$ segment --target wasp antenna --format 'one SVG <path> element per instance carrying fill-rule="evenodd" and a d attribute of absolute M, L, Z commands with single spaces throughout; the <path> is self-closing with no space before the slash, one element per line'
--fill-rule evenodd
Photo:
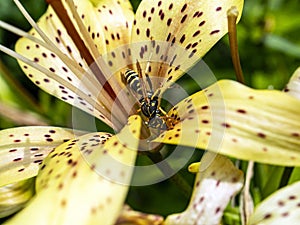
<path fill-rule="evenodd" d="M 153 89 L 152 82 L 148 74 L 145 74 L 146 79 L 149 86 L 149 89 L 152 93 L 153 91 Z"/>
<path fill-rule="evenodd" d="M 142 70 L 140 64 L 138 60 L 136 60 L 137 72 L 139 76 L 139 78 L 142 78 Z"/>
<path fill-rule="evenodd" d="M 151 51 L 146 67 L 145 74 L 145 75 L 147 83 L 149 87 L 149 89 L 152 93 L 153 91 L 153 87 L 152 82 L 148 74 L 148 71 L 149 73 L 151 69 L 150 64 L 150 60 L 153 54 L 152 53 Z"/>
<path fill-rule="evenodd" d="M 137 59 L 137 64 L 136 62 L 137 68 L 137 72 L 140 80 L 141 88 L 143 95 L 144 98 L 147 103 L 149 102 L 149 101 L 146 88 L 143 78 L 142 70 L 140 64 L 138 60 Z"/>

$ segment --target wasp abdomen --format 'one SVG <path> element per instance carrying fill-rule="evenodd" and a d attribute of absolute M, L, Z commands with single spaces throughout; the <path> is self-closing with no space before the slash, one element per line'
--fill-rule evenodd
<path fill-rule="evenodd" d="M 125 74 L 125 78 L 126 82 L 132 90 L 136 92 L 137 94 L 142 95 L 141 85 L 140 83 L 140 79 L 138 75 L 135 71 L 129 69 L 127 70 L 126 70 Z"/>

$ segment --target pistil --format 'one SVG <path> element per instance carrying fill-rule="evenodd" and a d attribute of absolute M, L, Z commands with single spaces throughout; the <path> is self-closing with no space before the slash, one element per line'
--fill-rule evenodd
<path fill-rule="evenodd" d="M 239 13 L 236 7 L 232 7 L 227 11 L 228 27 L 228 32 L 230 45 L 231 53 L 232 60 L 236 75 L 238 81 L 243 84 L 245 83 L 243 74 L 240 61 L 238 50 L 237 37 L 236 25 L 238 14 Z"/>

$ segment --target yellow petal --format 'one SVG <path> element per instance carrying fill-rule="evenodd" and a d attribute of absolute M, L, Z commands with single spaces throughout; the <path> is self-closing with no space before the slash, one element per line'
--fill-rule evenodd
<path fill-rule="evenodd" d="M 33 126 L 31 127 L 22 127 L 6 129 L 0 131 L 0 186 L 29 178 L 37 175 L 39 167 L 44 158 L 56 147 L 68 140 L 74 138 L 74 131 L 70 129 L 66 129 L 57 127 L 43 126 Z"/>
<path fill-rule="evenodd" d="M 170 110 L 169 114 L 177 123 L 174 128 L 162 134 L 156 141 L 170 144 L 183 145 L 205 149 L 244 160 L 253 160 L 258 162 L 288 166 L 300 166 L 300 124 L 299 120 L 300 110 L 300 101 L 282 92 L 273 90 L 255 90 L 247 87 L 236 82 L 223 80 L 218 82 L 210 87 L 187 98 Z"/>
<path fill-rule="evenodd" d="M 249 225 L 280 225 L 284 224 L 293 225 L 299 224 L 300 218 L 300 181 L 293 184 L 285 187 L 279 190 L 270 196 L 262 202 L 256 207 L 254 212 L 250 219 Z"/>
<path fill-rule="evenodd" d="M 236 5 L 239 12 L 239 20 L 242 12 L 243 4 L 243 0 L 227 0 L 221 1 L 215 0 L 211 1 L 197 0 L 161 1 L 157 1 L 143 0 L 140 4 L 137 10 L 135 20 L 132 31 L 132 38 L 134 59 L 133 62 L 137 59 L 145 64 L 141 66 L 145 70 L 147 65 L 152 68 L 147 72 L 152 76 L 165 78 L 162 88 L 166 89 L 171 83 L 175 81 L 208 51 L 223 36 L 228 32 L 227 25 L 227 10 Z M 160 81 L 153 85 L 155 91 L 160 85 Z"/>
<path fill-rule="evenodd" d="M 125 205 L 115 225 L 161 225 L 163 221 L 163 219 L 161 216 L 157 215 L 150 214 L 144 213 L 138 211 L 132 210 L 129 206 Z"/>
<path fill-rule="evenodd" d="M 0 187 L 0 218 L 6 217 L 22 209 L 34 194 L 34 179 L 29 179 Z"/>
<path fill-rule="evenodd" d="M 40 28 L 59 50 L 62 55 L 56 52 L 51 44 L 45 44 L 51 49 L 47 49 L 40 44 L 26 38 L 21 38 L 16 44 L 16 51 L 27 58 L 33 61 L 55 75 L 57 79 L 51 77 L 20 61 L 19 64 L 27 76 L 40 88 L 64 101 L 81 109 L 104 121 L 111 126 L 110 116 L 105 111 L 108 105 L 106 98 L 98 98 L 101 86 L 93 74 L 90 73 L 88 66 L 82 58 L 80 53 L 73 41 L 51 7 L 49 7 L 47 11 L 39 20 L 38 24 Z M 133 18 L 133 13 L 129 1 L 97 1 L 92 2 L 87 0 L 74 1 L 77 6 L 78 13 L 92 39 L 91 44 L 98 46 L 99 55 L 104 54 L 111 49 L 128 42 Z M 42 39 L 33 28 L 29 33 L 35 37 Z M 68 7 L 66 8 L 71 18 L 73 18 Z M 106 41 L 110 42 L 109 46 Z"/>
<path fill-rule="evenodd" d="M 224 210 L 230 200 L 243 186 L 243 176 L 242 171 L 238 170 L 229 159 L 223 156 L 208 152 L 202 157 L 200 168 L 195 181 L 194 189 L 190 203 L 186 210 L 181 213 L 168 216 L 165 222 L 165 225 L 218 225 L 223 215 Z"/>
<path fill-rule="evenodd" d="M 125 44 L 129 44 L 131 37 L 131 29 L 134 17 L 133 11 L 131 6 L 130 1 L 126 0 L 119 1 L 115 0 L 98 0 L 93 2 L 93 10 L 87 7 L 85 1 L 79 0 L 77 2 L 79 11 L 79 15 L 84 15 L 83 21 L 87 28 L 91 36 L 98 48 L 100 53 L 104 55 L 105 52 L 110 52 L 116 48 Z"/>
<path fill-rule="evenodd" d="M 37 195 L 27 207 L 19 213 L 10 221 L 6 224 L 38 225 L 42 224 L 87 225 L 91 224 L 112 225 L 116 220 L 122 208 L 126 196 L 134 166 L 139 140 L 139 132 L 141 121 L 139 117 L 130 117 L 128 125 L 124 127 L 119 134 L 112 136 L 106 133 L 91 133 L 72 140 L 61 145 L 52 152 L 44 162 L 38 175 L 36 183 Z"/>

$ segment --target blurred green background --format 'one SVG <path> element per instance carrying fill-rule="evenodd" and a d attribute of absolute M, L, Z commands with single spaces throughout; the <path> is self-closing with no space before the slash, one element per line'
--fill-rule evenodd
<path fill-rule="evenodd" d="M 298 0 L 246 0 L 242 18 L 238 26 L 238 37 L 241 62 L 247 85 L 257 88 L 283 89 L 291 75 L 300 64 L 300 6 Z M 25 115 L 34 118 L 37 124 L 47 124 L 67 127 L 71 127 L 71 107 L 40 90 L 23 74 L 15 60 L 0 52 L 1 71 L 0 82 L 0 105 L 7 107 L 19 116 Z M 161 183 L 145 187 L 132 187 L 127 200 L 133 207 L 147 212 L 158 213 L 164 215 L 183 210 L 188 202 L 188 198 L 182 194 L 176 186 L 168 180 Z M 226 35 L 203 59 L 214 73 L 218 79 L 235 79 L 234 71 L 232 66 L 228 41 L 228 37 Z M 28 31 L 29 25 L 11 0 L 0 0 L 0 19 Z M 37 20 L 47 8 L 44 0 L 23 0 L 22 2 L 33 18 Z M 0 29 L 0 43 L 13 49 L 18 37 Z M 26 122 L 0 115 L 0 129 L 22 125 Z M 185 167 L 181 172 L 192 186 L 193 175 L 188 174 Z M 188 89 L 193 89 L 193 86 L 189 87 L 189 80 L 181 80 Z M 201 153 L 195 153 L 191 161 L 196 161 Z M 136 10 L 140 1 L 131 1 Z M 260 178 L 255 178 L 256 183 L 261 183 Z M 257 168 L 266 173 L 265 168 Z M 267 169 L 273 171 L 274 167 Z M 144 159 L 140 159 L 142 164 Z"/>

